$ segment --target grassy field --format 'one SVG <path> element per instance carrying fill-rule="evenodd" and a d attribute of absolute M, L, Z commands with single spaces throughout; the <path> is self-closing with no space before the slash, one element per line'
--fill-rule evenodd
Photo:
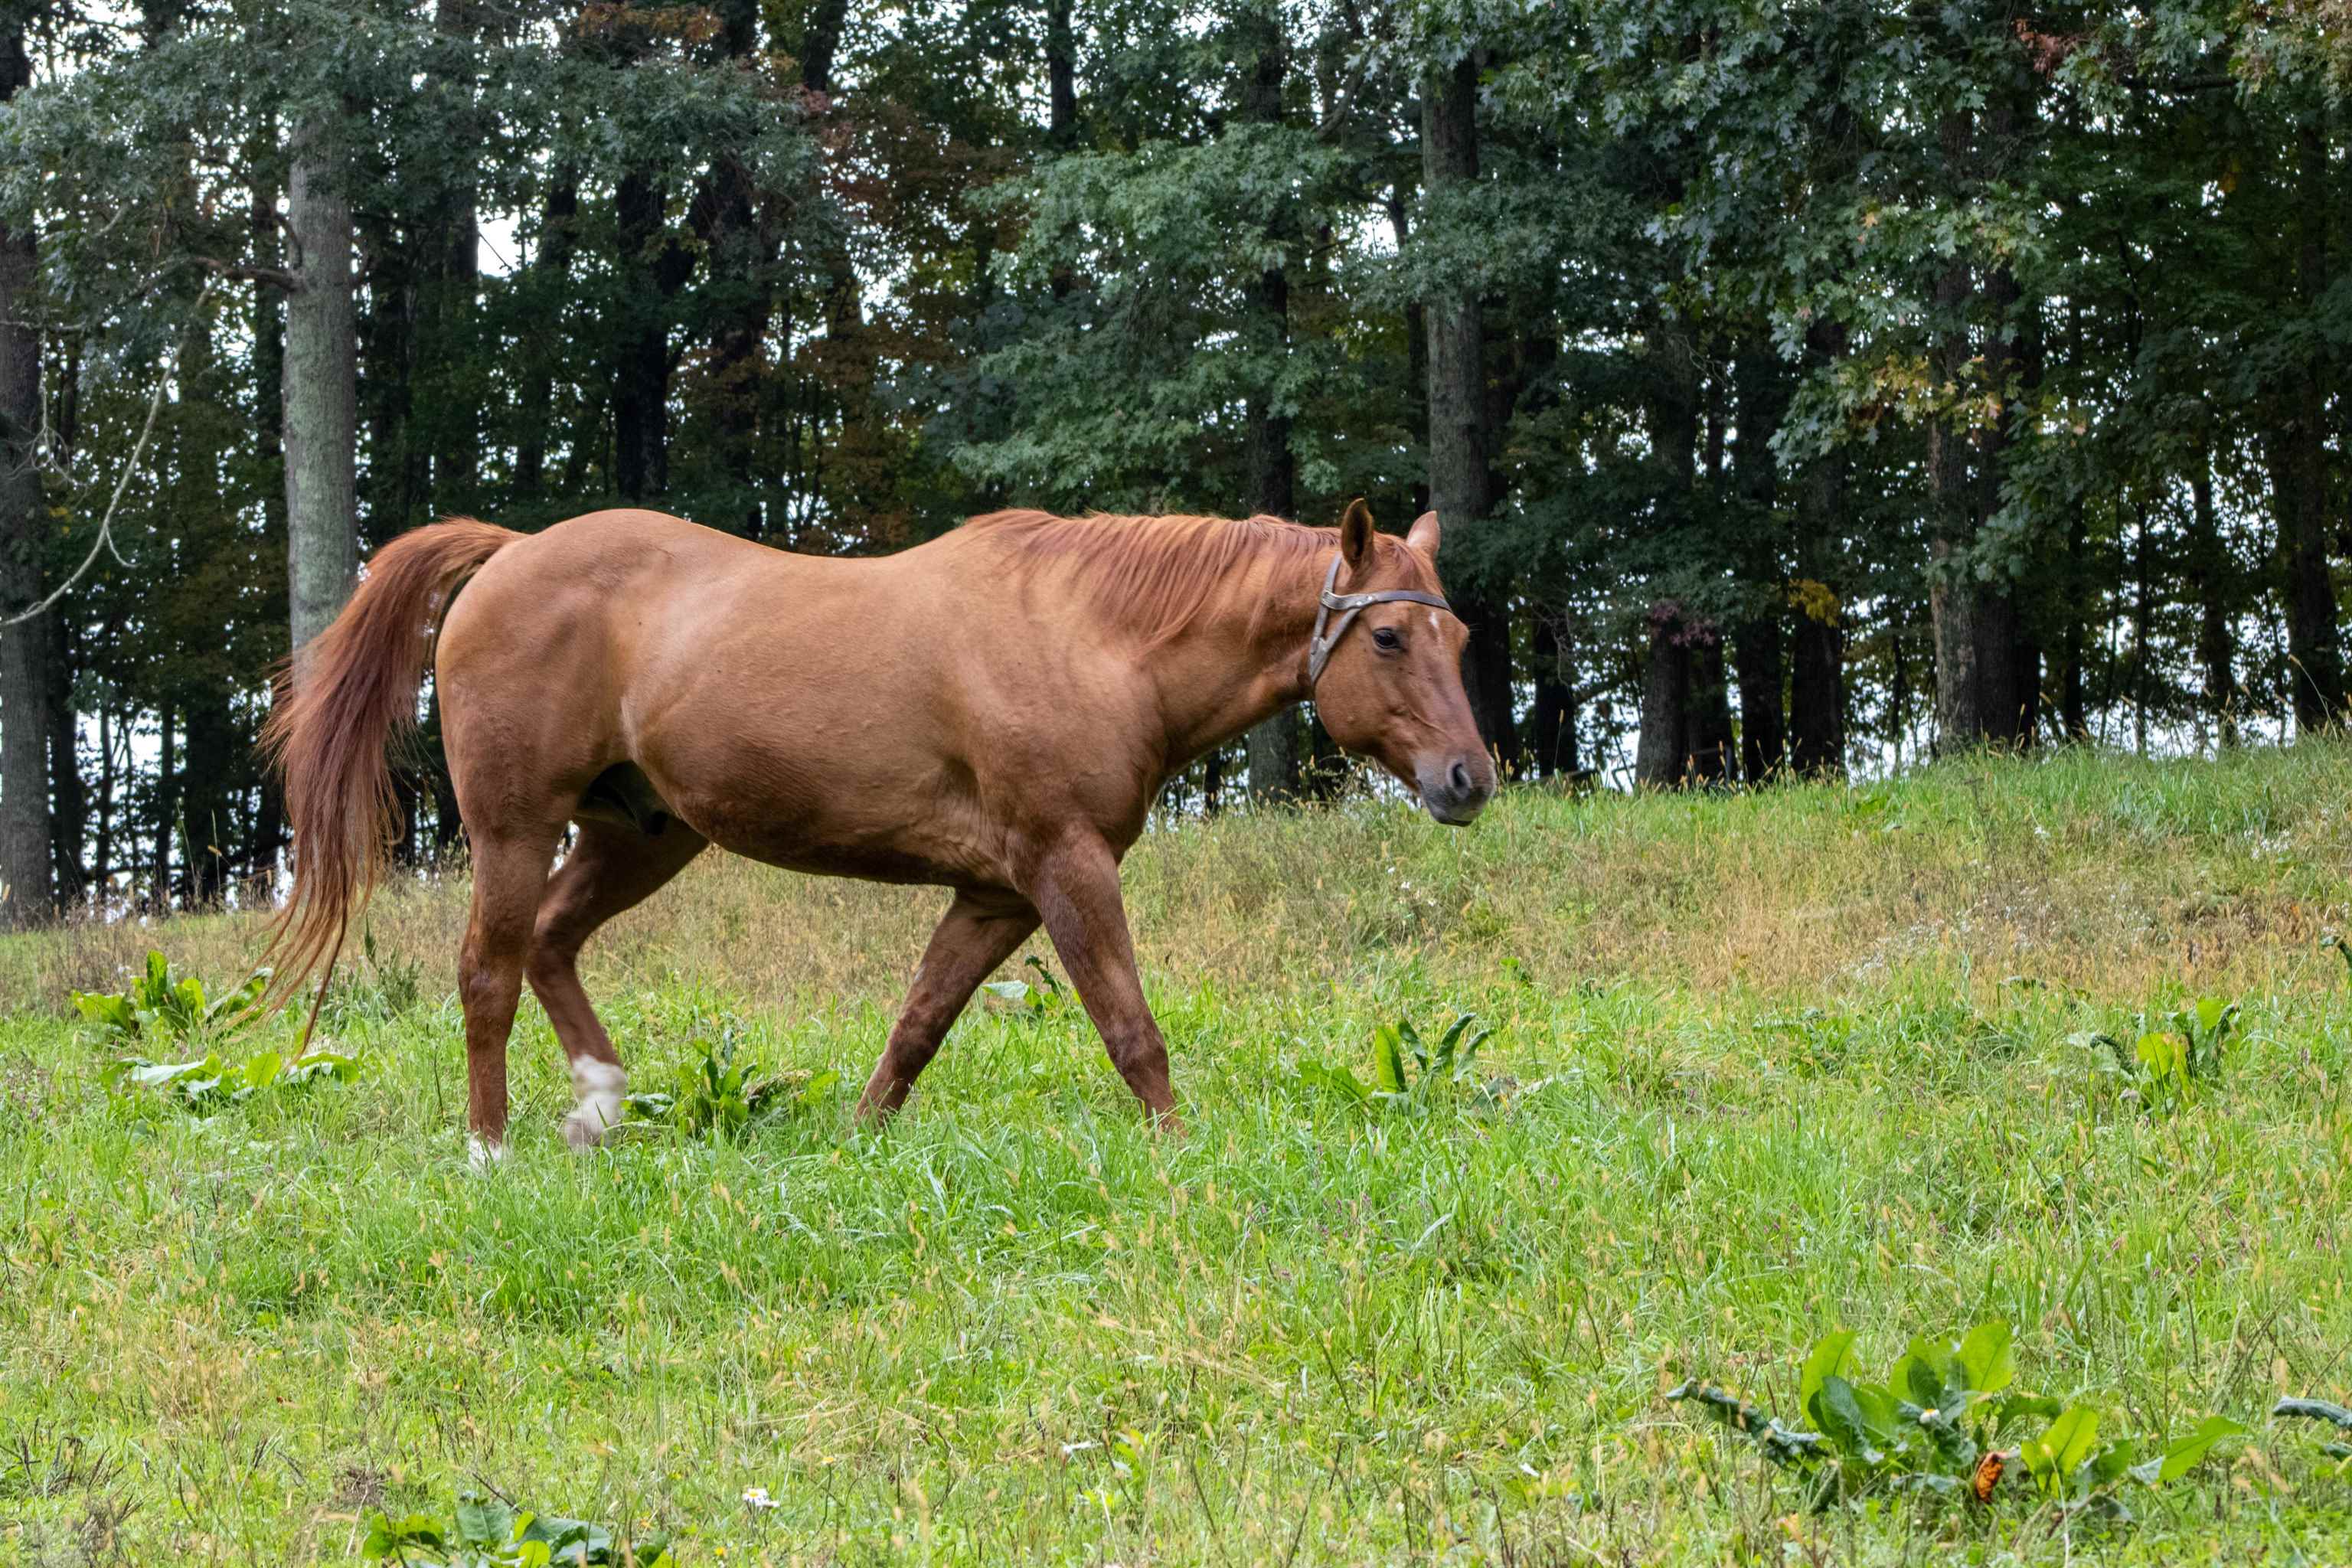
<path fill-rule="evenodd" d="M 2352 1391 L 2345 1212 L 2352 1005 L 2330 931 L 2352 928 L 2352 752 L 2316 746 L 2199 764 L 2081 758 L 1952 767 L 1873 787 L 1643 800 L 1512 794 L 1460 834 L 1386 805 L 1156 832 L 1129 860 L 1129 906 L 1192 1133 L 1151 1137 L 1075 1005 L 984 998 L 884 1136 L 848 1117 L 940 896 L 794 879 L 710 859 L 592 949 L 590 984 L 641 1089 L 667 1089 L 723 1029 L 766 1068 L 841 1078 L 735 1143 L 655 1131 L 585 1159 L 564 1150 L 560 1054 L 533 1004 L 517 1028 L 512 1159 L 488 1177 L 466 1165 L 453 964 L 461 883 L 387 895 L 328 1019 L 357 1079 L 262 1095 L 205 1118 L 100 1081 L 110 1049 L 66 1007 L 68 987 L 116 989 L 150 943 L 213 983 L 242 974 L 259 929 L 242 918 L 61 931 L 0 945 L 0 1560 L 36 1564 L 351 1563 L 374 1510 L 446 1512 L 462 1487 L 641 1534 L 671 1531 L 678 1563 L 1255 1563 L 2314 1562 L 2352 1556 L 2352 1487 L 2309 1424 L 2270 1421 L 2275 1397 Z M 1798 1421 L 1797 1365 L 1818 1333 L 1850 1328 L 1866 1366 L 1990 1320 L 2014 1328 L 2019 1385 L 2096 1406 L 2107 1429 L 2161 1442 L 2219 1413 L 2250 1432 L 2114 1522 L 2050 1506 L 2013 1479 L 1985 1507 L 1878 1498 L 1814 1511 L 1804 1487 L 1663 1392 L 1702 1374 Z M 1302 1064 L 1373 1074 L 1371 1030 L 1402 1016 L 1431 1036 L 1459 1010 L 1495 1028 L 1477 1067 L 1510 1083 L 1363 1106 Z M 2172 1099 L 2103 1069 L 2090 1031 L 2134 1041 L 2157 1016 L 2201 995 L 2239 1005 L 2240 1037 L 2219 1075 Z M 236 1041 L 236 1055 L 291 1039 L 277 1022 Z"/>

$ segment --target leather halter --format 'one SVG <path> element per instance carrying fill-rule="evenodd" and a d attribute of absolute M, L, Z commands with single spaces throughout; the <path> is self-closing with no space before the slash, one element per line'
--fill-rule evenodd
<path fill-rule="evenodd" d="M 1318 612 L 1308 648 L 1307 675 L 1311 691 L 1335 647 L 1360 610 L 1382 603 L 1411 603 L 1427 605 L 1454 615 L 1449 604 L 1441 596 L 1408 590 L 1388 590 L 1341 595 L 1333 592 L 1345 558 L 1335 554 L 1321 590 Z M 1326 627 L 1334 610 L 1341 614 L 1326 637 Z"/>

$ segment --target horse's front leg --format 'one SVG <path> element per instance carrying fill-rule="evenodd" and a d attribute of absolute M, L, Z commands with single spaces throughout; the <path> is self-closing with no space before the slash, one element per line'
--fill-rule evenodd
<path fill-rule="evenodd" d="M 1030 877 L 1029 894 L 1117 1068 L 1164 1131 L 1182 1131 L 1175 1111 L 1164 1041 L 1142 994 L 1119 888 L 1117 858 L 1101 839 L 1082 837 L 1066 841 L 1043 858 Z"/>
<path fill-rule="evenodd" d="M 902 1012 L 860 1101 L 858 1115 L 866 1120 L 885 1119 L 902 1106 L 916 1079 L 933 1058 L 944 1036 L 982 981 L 1018 948 L 1040 923 L 1037 912 L 1015 895 L 991 898 L 960 892 L 930 939 Z"/>

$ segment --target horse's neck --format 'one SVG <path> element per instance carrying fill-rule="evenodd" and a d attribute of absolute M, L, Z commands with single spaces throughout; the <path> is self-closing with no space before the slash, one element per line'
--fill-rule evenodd
<path fill-rule="evenodd" d="M 1248 574 L 1237 593 L 1157 649 L 1150 658 L 1167 720 L 1171 765 L 1181 765 L 1308 696 L 1305 672 L 1307 647 L 1313 627 L 1324 562 L 1281 555 Z"/>

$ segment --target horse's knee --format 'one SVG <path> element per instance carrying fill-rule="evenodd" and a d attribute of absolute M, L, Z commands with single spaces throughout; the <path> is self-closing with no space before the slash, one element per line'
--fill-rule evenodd
<path fill-rule="evenodd" d="M 459 978 L 460 1001 L 469 1015 L 496 1005 L 502 987 L 500 966 L 484 958 L 469 954 L 461 961 Z"/>

